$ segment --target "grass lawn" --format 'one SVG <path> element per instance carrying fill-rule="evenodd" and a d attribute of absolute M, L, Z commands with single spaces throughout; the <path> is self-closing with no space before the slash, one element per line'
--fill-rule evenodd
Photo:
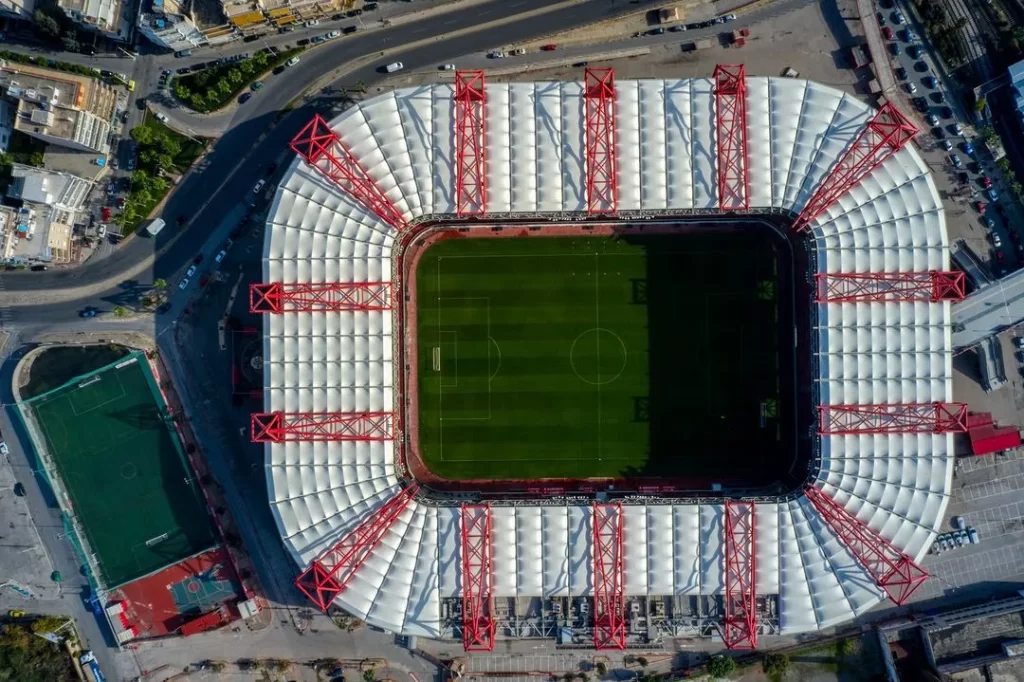
<path fill-rule="evenodd" d="M 417 305 L 420 449 L 424 461 L 435 473 L 453 479 L 489 479 L 626 477 L 733 477 L 743 457 L 756 461 L 779 447 L 779 430 L 771 418 L 763 420 L 764 402 L 777 402 L 776 255 L 769 240 L 740 233 L 695 236 L 641 237 L 454 239 L 437 242 L 425 251 L 417 269 Z M 722 452 L 733 457 L 723 464 Z"/>

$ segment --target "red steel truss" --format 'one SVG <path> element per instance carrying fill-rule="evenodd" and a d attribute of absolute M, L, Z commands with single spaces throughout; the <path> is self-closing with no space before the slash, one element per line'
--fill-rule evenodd
<path fill-rule="evenodd" d="M 595 504 L 592 509 L 594 574 L 594 645 L 597 650 L 624 649 L 626 633 L 623 564 L 623 513 L 621 504 Z"/>
<path fill-rule="evenodd" d="M 918 132 L 915 126 L 890 103 L 885 103 L 868 123 L 823 180 L 794 222 L 794 230 L 804 230 L 818 216 L 888 158 L 909 142 Z"/>
<path fill-rule="evenodd" d="M 965 274 L 957 271 L 931 271 L 926 272 L 868 273 L 861 274 L 845 273 L 817 274 L 817 301 L 825 303 L 874 302 L 927 300 L 932 302 L 947 301 L 961 301 L 965 296 Z"/>
<path fill-rule="evenodd" d="M 484 214 L 486 210 L 485 106 L 486 104 L 484 71 L 457 71 L 455 80 L 456 130 L 455 156 L 456 160 L 456 203 L 458 216 Z"/>
<path fill-rule="evenodd" d="M 929 403 L 925 404 L 835 405 L 819 405 L 819 434 L 827 435 L 860 434 L 929 433 L 967 432 L 967 405 L 963 403 Z"/>
<path fill-rule="evenodd" d="M 337 596 L 345 590 L 354 575 L 373 551 L 418 491 L 418 485 L 412 485 L 393 497 L 380 508 L 372 512 L 352 531 L 334 546 L 312 562 L 309 567 L 295 580 L 295 585 L 325 613 Z"/>
<path fill-rule="evenodd" d="M 745 66 L 741 65 L 717 65 L 714 71 L 716 107 L 716 124 L 719 202 L 721 210 L 747 210 L 749 206 L 749 191 L 746 104 Z"/>
<path fill-rule="evenodd" d="M 807 498 L 835 533 L 894 603 L 901 606 L 930 576 L 906 554 L 898 550 L 854 516 L 818 487 L 811 485 L 805 491 Z"/>
<path fill-rule="evenodd" d="M 462 505 L 461 513 L 463 633 L 465 651 L 492 651 L 494 644 L 496 627 L 492 609 L 492 516 L 490 505 Z"/>
<path fill-rule="evenodd" d="M 725 505 L 725 557 L 726 577 L 725 610 L 722 634 L 725 645 L 730 649 L 754 649 L 757 645 L 756 562 L 755 542 L 756 538 L 755 514 L 756 508 L 753 502 L 727 501 Z"/>
<path fill-rule="evenodd" d="M 407 222 L 400 211 L 383 192 L 320 115 L 315 115 L 312 121 L 303 128 L 288 146 L 310 165 L 314 167 L 356 200 L 367 210 L 375 214 L 399 231 L 407 227 Z"/>
<path fill-rule="evenodd" d="M 586 188 L 589 214 L 616 214 L 618 205 L 616 135 L 616 96 L 614 72 L 613 68 L 588 68 L 585 72 L 584 94 L 585 108 Z"/>
<path fill-rule="evenodd" d="M 300 283 L 286 284 L 275 282 L 273 283 L 254 283 L 250 285 L 250 312 L 258 313 L 391 310 L 391 282 L 342 283 Z"/>
<path fill-rule="evenodd" d="M 321 413 L 293 413 L 275 412 L 273 413 L 254 413 L 251 418 L 251 438 L 254 443 L 277 443 L 289 441 L 384 441 L 393 439 L 393 412 Z"/>

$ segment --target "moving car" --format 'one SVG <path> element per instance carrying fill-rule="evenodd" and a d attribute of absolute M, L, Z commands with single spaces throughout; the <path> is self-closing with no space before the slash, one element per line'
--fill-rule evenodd
<path fill-rule="evenodd" d="M 286 62 L 284 66 L 291 67 L 297 65 L 300 61 L 300 59 L 298 56 L 294 57 L 293 57 Z"/>
<path fill-rule="evenodd" d="M 266 183 L 265 179 L 260 179 L 256 184 L 253 189 L 253 194 L 258 194 L 262 190 Z"/>
<path fill-rule="evenodd" d="M 543 51 L 553 51 L 557 49 L 557 45 L 555 44 L 544 44 L 546 45 L 542 45 L 540 49 Z"/>
<path fill-rule="evenodd" d="M 168 121 L 168 117 L 164 114 L 160 112 L 156 112 L 158 113 L 155 113 L 155 118 L 159 121 L 163 123 L 167 123 Z"/>
<path fill-rule="evenodd" d="M 252 91 L 257 91 L 263 88 L 264 84 L 262 80 L 258 80 L 254 82 L 253 82 L 251 86 Z"/>
<path fill-rule="evenodd" d="M 405 67 L 402 62 L 395 62 L 385 66 L 385 71 L 388 73 L 393 73 L 401 70 Z"/>
<path fill-rule="evenodd" d="M 252 96 L 252 92 L 246 92 L 239 96 L 238 103 L 242 104 L 246 103 Z"/>
<path fill-rule="evenodd" d="M 188 57 L 192 55 L 192 51 L 189 49 L 184 49 L 186 50 L 181 50 L 174 53 L 175 58 L 183 58 Z"/>
<path fill-rule="evenodd" d="M 493 59 L 501 59 L 505 57 L 504 51 L 498 50 L 493 50 L 487 54 L 487 57 Z"/>
<path fill-rule="evenodd" d="M 224 250 L 220 250 L 215 257 L 215 262 L 219 264 L 224 258 L 226 255 L 226 251 Z"/>
<path fill-rule="evenodd" d="M 80 317 L 85 318 L 91 318 L 96 316 L 98 312 L 96 308 L 89 306 L 91 307 L 87 307 L 80 312 Z"/>
<path fill-rule="evenodd" d="M 440 70 L 447 71 L 452 71 L 456 70 L 456 66 L 453 64 L 445 64 L 441 65 Z"/>

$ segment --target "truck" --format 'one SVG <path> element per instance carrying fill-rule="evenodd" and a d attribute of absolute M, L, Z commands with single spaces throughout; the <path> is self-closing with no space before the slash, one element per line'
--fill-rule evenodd
<path fill-rule="evenodd" d="M 90 682 L 105 682 L 105 679 L 101 672 L 93 652 L 89 650 L 80 655 L 79 662 L 86 680 Z"/>
<path fill-rule="evenodd" d="M 155 237 L 166 225 L 165 221 L 161 218 L 156 218 L 147 226 L 146 231 L 149 235 Z"/>

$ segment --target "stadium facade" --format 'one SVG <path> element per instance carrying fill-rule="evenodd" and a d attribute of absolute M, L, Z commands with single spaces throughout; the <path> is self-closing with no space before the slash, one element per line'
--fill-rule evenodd
<path fill-rule="evenodd" d="M 876 111 L 848 93 L 798 79 L 747 77 L 741 67 L 727 67 L 708 79 L 616 81 L 609 70 L 590 70 L 584 82 L 484 84 L 482 73 L 458 74 L 456 84 L 401 88 L 353 106 L 329 124 L 318 118 L 292 144 L 299 155 L 283 178 L 267 220 L 262 284 L 252 287 L 252 308 L 264 316 L 264 412 L 253 417 L 253 440 L 264 442 L 269 498 L 283 542 L 302 572 L 297 585 L 321 608 L 336 605 L 380 628 L 409 635 L 462 638 L 467 649 L 490 649 L 497 637 L 548 636 L 614 649 L 675 636 L 716 636 L 732 648 L 755 647 L 758 635 L 807 633 L 849 621 L 888 597 L 902 604 L 927 576 L 918 566 L 943 521 L 954 469 L 953 433 L 963 429 L 967 407 L 952 402 L 950 301 L 963 296 L 962 279 L 950 271 L 944 211 L 927 165 L 908 142 L 916 130 L 890 105 Z M 807 391 L 814 415 L 812 471 L 804 488 L 780 498 L 669 498 L 636 490 L 491 500 L 434 493 L 409 478 L 403 459 L 403 363 L 408 364 L 402 339 L 400 260 L 409 235 L 435 224 L 679 219 L 721 213 L 785 216 L 806 235 L 811 341 L 801 352 L 813 376 Z"/>

